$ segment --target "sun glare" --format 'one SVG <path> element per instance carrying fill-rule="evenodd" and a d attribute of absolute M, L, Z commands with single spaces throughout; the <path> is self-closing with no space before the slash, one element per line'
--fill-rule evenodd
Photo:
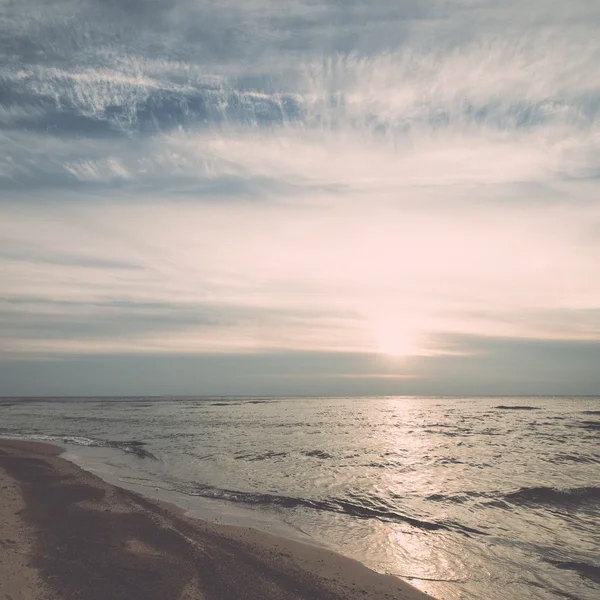
<path fill-rule="evenodd" d="M 416 353 L 415 336 L 407 327 L 402 324 L 396 323 L 388 323 L 378 326 L 375 337 L 375 347 L 377 352 L 384 355 L 397 358 L 409 356 Z"/>

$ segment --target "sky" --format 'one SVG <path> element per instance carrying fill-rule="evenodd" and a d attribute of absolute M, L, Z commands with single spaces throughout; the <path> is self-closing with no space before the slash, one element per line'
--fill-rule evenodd
<path fill-rule="evenodd" d="M 591 0 L 135 0 L 0 0 L 0 395 L 456 394 L 600 394 L 600 2 Z"/>

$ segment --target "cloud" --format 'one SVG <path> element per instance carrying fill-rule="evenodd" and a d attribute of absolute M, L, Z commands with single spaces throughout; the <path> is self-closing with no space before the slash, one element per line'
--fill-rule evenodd
<path fill-rule="evenodd" d="M 64 0 L 50 5 L 30 0 L 0 6 L 0 240 L 2 355 L 66 356 L 70 354 L 264 354 L 295 352 L 369 356 L 407 352 L 432 366 L 438 358 L 457 371 L 484 352 L 482 340 L 538 340 L 547 344 L 595 342 L 600 336 L 597 266 L 600 262 L 598 187 L 600 168 L 600 42 L 595 32 L 600 21 L 600 9 L 594 1 L 558 2 L 378 1 L 250 2 Z M 323 378 L 351 373 L 349 362 L 321 370 Z"/>
<path fill-rule="evenodd" d="M 592 223 L 600 223 L 598 207 L 564 200 L 553 205 L 518 206 L 475 197 L 471 188 L 469 201 L 448 197 L 445 189 L 425 199 L 389 202 L 313 203 L 224 204 L 220 203 L 189 204 L 155 199 L 154 204 L 101 203 L 84 206 L 14 207 L 6 211 L 0 232 L 5 248 L 0 254 L 4 277 L 6 347 L 7 351 L 118 351 L 195 351 L 340 350 L 377 353 L 389 351 L 388 334 L 417 354 L 454 353 L 440 341 L 445 336 L 463 334 L 548 339 L 598 339 L 600 332 L 598 301 L 600 291 L 595 273 L 600 256 L 598 241 L 585 236 Z M 69 342 L 57 342 L 62 330 Z"/>
<path fill-rule="evenodd" d="M 278 74 L 278 88 L 248 89 L 233 76 L 218 75 L 186 63 L 126 56 L 113 68 L 83 67 L 68 69 L 44 66 L 5 68 L 0 103 L 5 129 L 3 145 L 11 147 L 0 169 L 5 185 L 27 186 L 42 177 L 65 187 L 81 181 L 137 189 L 159 184 L 172 192 L 183 179 L 185 191 L 205 191 L 206 180 L 225 177 L 242 183 L 257 179 L 294 185 L 369 186 L 445 185 L 464 182 L 485 183 L 524 182 L 594 177 L 598 174 L 600 71 L 600 44 L 593 38 L 578 40 L 554 32 L 509 39 L 492 35 L 448 49 L 442 46 L 418 50 L 410 46 L 369 55 L 354 53 L 299 60 L 285 76 Z"/>
<path fill-rule="evenodd" d="M 0 377 L 3 382 L 3 392 L 8 395 L 73 395 L 77 396 L 94 395 L 250 395 L 340 395 L 356 396 L 377 394 L 480 395 L 492 392 L 500 395 L 545 394 L 550 395 L 595 394 L 600 384 L 597 368 L 600 352 L 598 343 L 541 342 L 533 340 L 492 340 L 484 338 L 462 339 L 462 344 L 478 351 L 467 360 L 457 355 L 431 357 L 421 361 L 421 365 L 409 365 L 374 359 L 369 355 L 348 353 L 284 352 L 257 354 L 207 354 L 185 355 L 167 354 L 85 355 L 45 358 L 0 360 Z"/>

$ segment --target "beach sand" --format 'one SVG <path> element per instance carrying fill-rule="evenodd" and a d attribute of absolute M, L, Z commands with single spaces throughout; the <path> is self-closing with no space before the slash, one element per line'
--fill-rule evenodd
<path fill-rule="evenodd" d="M 277 537 L 253 529 L 215 524 L 188 517 L 175 506 L 150 500 L 132 492 L 111 485 L 59 456 L 61 449 L 46 444 L 2 440 L 0 444 L 0 600 L 295 600 L 301 599 L 320 600 L 423 600 L 431 598 L 396 577 L 378 574 L 359 563 L 330 551 Z"/>

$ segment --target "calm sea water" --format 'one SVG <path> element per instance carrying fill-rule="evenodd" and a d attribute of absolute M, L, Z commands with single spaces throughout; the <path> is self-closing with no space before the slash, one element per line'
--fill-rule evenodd
<path fill-rule="evenodd" d="M 70 458 L 109 479 L 157 497 L 167 497 L 201 515 L 232 522 L 239 521 L 323 544 L 358 559 L 379 571 L 397 574 L 441 600 L 466 599 L 504 600 L 517 598 L 598 600 L 600 589 L 600 398 L 152 398 L 0 399 L 0 436 L 55 441 L 67 446 Z"/>

